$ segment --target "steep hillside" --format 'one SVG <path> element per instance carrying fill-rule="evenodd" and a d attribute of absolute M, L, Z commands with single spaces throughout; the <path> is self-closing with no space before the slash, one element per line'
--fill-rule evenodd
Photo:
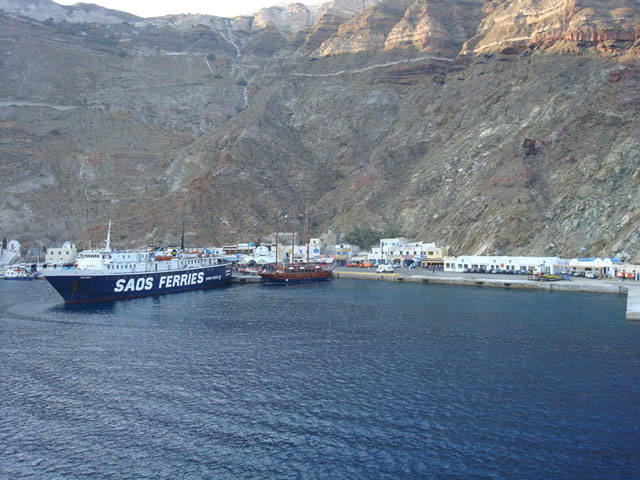
<path fill-rule="evenodd" d="M 28 20 L 13 14 L 0 17 L 0 184 L 0 228 L 24 241 L 100 240 L 107 220 L 113 218 L 119 244 L 163 243 L 176 238 L 184 218 L 196 242 L 254 241 L 274 230 L 276 209 L 312 203 L 314 230 L 348 231 L 356 225 L 383 228 L 392 224 L 417 237 L 451 244 L 456 252 L 555 254 L 573 256 L 583 247 L 599 255 L 623 254 L 640 261 L 640 76 L 639 59 L 640 6 L 630 1 L 539 2 L 412 0 L 385 0 L 351 11 L 337 1 L 318 10 L 265 11 L 253 18 L 170 17 L 115 24 Z"/>

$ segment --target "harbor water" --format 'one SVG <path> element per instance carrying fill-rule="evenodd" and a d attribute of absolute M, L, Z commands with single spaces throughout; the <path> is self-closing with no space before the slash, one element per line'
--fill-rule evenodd
<path fill-rule="evenodd" d="M 334 279 L 327 283 L 291 286 L 239 285 L 210 290 L 100 304 L 66 306 L 47 282 L 0 282 L 0 478 L 146 479 L 173 478 L 215 479 L 460 478 L 532 479 L 547 478 L 640 478 L 640 323 L 625 321 L 626 297 L 615 295 L 527 291 Z"/>

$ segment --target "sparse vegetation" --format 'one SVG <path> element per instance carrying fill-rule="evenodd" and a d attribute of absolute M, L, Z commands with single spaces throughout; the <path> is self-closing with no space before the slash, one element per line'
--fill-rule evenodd
<path fill-rule="evenodd" d="M 240 86 L 245 86 L 247 85 L 247 81 L 242 77 L 241 77 L 236 80 L 236 84 Z"/>
<path fill-rule="evenodd" d="M 357 226 L 350 232 L 345 235 L 345 241 L 350 244 L 359 246 L 360 248 L 369 249 L 373 245 L 378 244 L 381 237 L 380 233 L 369 227 Z"/>
<path fill-rule="evenodd" d="M 394 225 L 390 225 L 385 228 L 380 238 L 390 238 L 407 237 L 406 233 L 404 232 L 398 227 Z"/>
<path fill-rule="evenodd" d="M 212 53 L 211 53 L 206 56 L 207 60 L 211 61 L 215 61 L 216 59 L 215 55 Z"/>

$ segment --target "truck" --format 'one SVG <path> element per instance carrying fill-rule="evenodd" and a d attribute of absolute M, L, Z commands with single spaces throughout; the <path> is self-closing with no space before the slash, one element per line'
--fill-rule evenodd
<path fill-rule="evenodd" d="M 393 273 L 394 271 L 394 269 L 392 265 L 386 264 L 381 264 L 380 266 L 379 264 L 376 270 L 376 273 Z"/>

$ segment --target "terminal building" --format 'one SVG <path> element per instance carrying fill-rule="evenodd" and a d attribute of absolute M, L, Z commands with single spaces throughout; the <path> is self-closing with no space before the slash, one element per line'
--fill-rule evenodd
<path fill-rule="evenodd" d="M 546 274 L 559 274 L 566 269 L 566 265 L 570 262 L 557 257 L 536 257 L 514 256 L 484 256 L 466 255 L 457 257 L 449 257 L 444 260 L 444 270 L 454 272 L 463 272 L 471 270 L 483 270 L 489 272 L 495 271 L 516 272 L 538 272 Z"/>
<path fill-rule="evenodd" d="M 438 245 L 433 242 L 410 242 L 405 238 L 399 237 L 397 238 L 388 238 L 380 239 L 380 246 L 372 248 L 371 252 L 368 256 L 369 262 L 373 264 L 390 264 L 405 267 L 413 266 L 434 267 L 441 267 L 444 263 L 444 259 L 448 254 L 449 250 L 449 246 Z"/>

